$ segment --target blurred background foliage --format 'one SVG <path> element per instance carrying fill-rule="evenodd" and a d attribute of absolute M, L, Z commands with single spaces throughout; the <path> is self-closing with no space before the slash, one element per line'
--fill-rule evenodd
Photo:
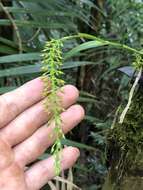
<path fill-rule="evenodd" d="M 40 75 L 41 57 L 41 51 L 46 41 L 52 38 L 59 38 L 81 32 L 91 34 L 104 39 L 124 44 L 137 49 L 142 49 L 143 45 L 143 1 L 141 0 L 59 0 L 1 0 L 0 4 L 0 92 L 1 94 L 16 88 L 25 82 Z M 87 41 L 85 39 L 66 41 L 64 48 L 64 64 L 63 68 L 65 73 L 65 82 L 76 85 L 80 91 L 79 103 L 85 107 L 86 112 L 86 116 L 83 122 L 67 136 L 67 140 L 62 141 L 65 144 L 79 147 L 81 150 L 81 156 L 78 162 L 73 169 L 74 182 L 83 189 L 94 190 L 101 190 L 107 171 L 108 164 L 106 162 L 106 135 L 111 125 L 117 108 L 120 103 L 127 100 L 128 94 L 128 85 L 130 78 L 119 71 L 119 67 L 129 66 L 132 64 L 134 57 L 126 51 L 121 49 L 117 49 L 105 45 L 99 47 L 95 45 L 91 48 L 86 44 L 83 51 L 79 52 L 80 44 Z M 75 47 L 73 56 L 69 51 Z"/>

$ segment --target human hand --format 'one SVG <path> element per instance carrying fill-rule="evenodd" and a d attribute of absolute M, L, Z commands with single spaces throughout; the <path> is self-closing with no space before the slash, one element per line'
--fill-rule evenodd
<path fill-rule="evenodd" d="M 39 77 L 29 82 L 17 89 L 13 91 L 0 96 L 0 190 L 39 190 L 43 186 L 51 179 L 55 176 L 54 162 L 54 158 L 52 156 L 44 160 L 37 162 L 27 169 L 25 169 L 27 165 L 31 163 L 37 159 L 54 141 L 54 137 L 50 138 L 50 137 L 53 132 L 54 122 L 47 127 L 46 123 L 47 123 L 49 116 L 44 110 L 43 105 L 42 95 L 43 87 L 43 83 Z M 67 110 L 60 114 L 63 122 L 62 126 L 64 133 L 68 132 L 82 120 L 84 116 L 84 111 L 82 107 L 78 105 L 73 105 L 76 101 L 78 97 L 78 92 L 76 88 L 70 85 L 65 85 L 63 92 L 59 92 L 59 96 L 61 96 L 62 100 L 62 106 Z M 62 160 L 61 164 L 62 170 L 66 169 L 72 166 L 75 162 L 79 156 L 79 152 L 77 148 L 68 147 L 63 149 L 62 156 Z"/>

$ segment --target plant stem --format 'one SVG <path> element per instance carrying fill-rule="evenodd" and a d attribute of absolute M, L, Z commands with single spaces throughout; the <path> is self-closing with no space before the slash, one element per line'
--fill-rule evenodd
<path fill-rule="evenodd" d="M 141 50 L 137 50 L 128 46 L 124 44 L 121 44 L 117 42 L 113 42 L 102 39 L 95 36 L 83 33 L 78 33 L 80 34 L 65 37 L 61 38 L 61 42 L 62 40 L 63 42 L 67 40 L 71 40 L 77 38 L 83 38 L 87 39 L 96 40 L 104 43 L 105 46 L 105 44 L 116 47 L 117 48 L 125 49 L 131 52 L 138 54 L 143 55 L 143 52 Z"/>

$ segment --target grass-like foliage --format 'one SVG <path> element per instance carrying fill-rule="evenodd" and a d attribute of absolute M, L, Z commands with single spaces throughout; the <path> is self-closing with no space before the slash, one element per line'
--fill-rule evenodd
<path fill-rule="evenodd" d="M 57 94 L 57 93 L 64 84 L 64 80 L 61 79 L 63 73 L 61 70 L 61 66 L 63 65 L 62 56 L 62 47 L 63 45 L 61 40 L 54 40 L 54 39 L 48 42 L 47 42 L 45 46 L 42 54 L 43 60 L 42 62 L 43 64 L 42 68 L 43 74 L 42 78 L 44 82 L 44 88 L 43 95 L 45 99 L 44 103 L 45 109 L 47 112 L 51 114 L 51 118 L 49 121 L 50 124 L 53 120 L 55 124 L 54 131 L 54 137 L 57 139 L 52 147 L 51 152 L 55 157 L 55 168 L 56 174 L 59 174 L 60 170 L 61 170 L 60 165 L 60 160 L 61 162 L 60 156 L 60 152 L 62 149 L 61 139 L 65 137 L 64 136 L 61 125 L 62 125 L 62 121 L 60 115 L 63 110 L 62 106 L 61 105 L 61 99 Z M 48 89 L 49 87 L 49 79 L 50 81 L 50 93 Z"/>
<path fill-rule="evenodd" d="M 113 42 L 107 41 L 104 40 L 91 35 L 80 33 L 80 34 L 72 36 L 68 36 L 61 39 L 55 40 L 57 39 L 53 39 L 45 44 L 44 50 L 42 52 L 42 59 L 43 57 L 42 65 L 42 69 L 43 73 L 42 78 L 44 82 L 44 88 L 43 95 L 45 99 L 44 103 L 45 109 L 47 112 L 51 114 L 51 118 L 49 122 L 54 121 L 55 125 L 54 131 L 54 135 L 56 139 L 55 143 L 52 147 L 51 152 L 55 157 L 55 168 L 56 174 L 59 174 L 61 169 L 60 163 L 61 161 L 60 152 L 62 149 L 62 145 L 61 141 L 64 136 L 61 125 L 62 125 L 62 121 L 60 115 L 63 109 L 61 106 L 61 100 L 57 93 L 64 84 L 64 80 L 61 79 L 63 74 L 64 74 L 62 70 L 63 62 L 62 52 L 63 42 L 66 40 L 70 40 L 75 38 L 79 38 L 84 37 L 82 38 L 93 40 L 92 43 L 95 43 L 95 46 L 107 45 L 127 50 L 135 54 L 136 60 L 133 64 L 136 70 L 140 70 L 139 74 L 140 74 L 137 78 L 133 86 L 129 95 L 129 100 L 127 105 L 123 111 L 120 117 L 120 123 L 123 123 L 124 119 L 125 118 L 127 113 L 130 108 L 134 91 L 137 84 L 140 78 L 140 76 L 142 72 L 142 51 L 139 51 L 128 46 Z M 80 44 L 79 48 L 79 51 L 83 50 L 81 45 Z M 49 90 L 49 79 L 51 88 L 50 93 Z M 71 55 L 75 50 L 73 50 L 75 49 L 71 50 Z M 77 52 L 78 50 L 78 49 L 76 49 Z"/>

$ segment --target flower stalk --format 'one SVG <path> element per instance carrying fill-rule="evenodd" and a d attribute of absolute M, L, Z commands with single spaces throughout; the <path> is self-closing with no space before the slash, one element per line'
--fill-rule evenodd
<path fill-rule="evenodd" d="M 46 111 L 51 114 L 51 117 L 48 123 L 49 125 L 53 120 L 55 125 L 54 130 L 54 138 L 56 139 L 54 144 L 51 149 L 52 156 L 53 154 L 55 158 L 55 170 L 57 176 L 60 173 L 61 169 L 61 158 L 60 153 L 62 149 L 62 145 L 61 141 L 64 137 L 64 135 L 62 129 L 62 120 L 60 115 L 63 110 L 61 103 L 61 99 L 57 94 L 60 89 L 64 84 L 64 80 L 61 79 L 63 74 L 64 74 L 61 68 L 63 64 L 62 51 L 63 44 L 61 40 L 57 40 L 53 39 L 52 40 L 46 43 L 43 51 L 42 52 L 42 73 L 43 71 L 42 79 L 44 82 L 44 89 L 43 93 L 44 101 L 44 106 Z M 48 89 L 47 80 L 50 80 L 50 84 L 51 88 L 50 93 L 49 93 Z"/>

